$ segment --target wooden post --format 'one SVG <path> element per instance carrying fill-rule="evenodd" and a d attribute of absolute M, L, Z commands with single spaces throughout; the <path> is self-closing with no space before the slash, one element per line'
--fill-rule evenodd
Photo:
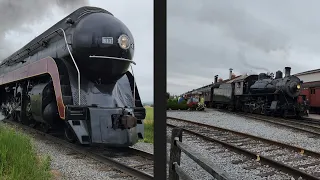
<path fill-rule="evenodd" d="M 170 157 L 169 172 L 169 180 L 179 180 L 179 177 L 174 168 L 174 167 L 173 163 L 175 162 L 179 165 L 180 165 L 181 151 L 178 146 L 177 146 L 175 142 L 175 138 L 178 138 L 181 143 L 182 141 L 182 132 L 183 130 L 179 128 L 175 128 L 172 130 L 171 141 Z"/>

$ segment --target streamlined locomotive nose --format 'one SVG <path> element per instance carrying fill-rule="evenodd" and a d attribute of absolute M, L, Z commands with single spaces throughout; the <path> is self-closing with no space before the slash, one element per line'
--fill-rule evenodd
<path fill-rule="evenodd" d="M 72 47 L 75 54 L 75 58 L 81 71 L 85 71 L 90 77 L 87 78 L 100 78 L 107 77 L 115 80 L 122 76 L 128 69 L 134 54 L 134 48 L 133 50 L 134 40 L 132 34 L 126 26 L 119 20 L 110 14 L 104 13 L 95 13 L 89 15 L 76 24 L 76 27 L 73 33 L 73 40 Z"/>

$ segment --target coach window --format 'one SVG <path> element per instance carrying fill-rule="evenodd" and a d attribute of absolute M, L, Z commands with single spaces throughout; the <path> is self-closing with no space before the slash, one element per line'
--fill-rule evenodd
<path fill-rule="evenodd" d="M 310 91 L 311 94 L 315 94 L 315 88 L 311 88 Z"/>

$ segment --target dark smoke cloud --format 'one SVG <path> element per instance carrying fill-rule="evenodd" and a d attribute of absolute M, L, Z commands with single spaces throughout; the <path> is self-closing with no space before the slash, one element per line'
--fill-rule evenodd
<path fill-rule="evenodd" d="M 52 10 L 54 8 L 58 8 L 66 14 L 70 13 L 76 9 L 82 6 L 89 4 L 87 0 L 33 0 L 0 0 L 0 61 L 1 61 L 21 47 L 13 47 L 13 43 L 11 43 L 9 39 L 5 39 L 6 35 L 7 34 L 12 31 L 24 33 L 30 31 L 26 26 L 38 23 L 38 22 L 47 17 L 56 16 Z M 55 23 L 53 21 L 52 25 Z"/>

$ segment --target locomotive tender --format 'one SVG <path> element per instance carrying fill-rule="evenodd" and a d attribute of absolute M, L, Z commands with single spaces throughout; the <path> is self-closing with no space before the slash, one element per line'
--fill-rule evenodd
<path fill-rule="evenodd" d="M 46 131 L 63 132 L 67 140 L 71 142 L 77 141 L 82 144 L 104 144 L 110 146 L 124 147 L 134 145 L 144 134 L 144 127 L 145 109 L 142 105 L 133 74 L 129 70 L 132 64 L 136 64 L 133 60 L 134 50 L 134 39 L 129 29 L 111 13 L 101 8 L 85 6 L 78 9 L 57 23 L 16 52 L 1 62 L 0 70 L 1 109 L 5 116 L 30 126 L 40 126 Z"/>
<path fill-rule="evenodd" d="M 302 81 L 297 77 L 290 74 L 291 67 L 285 67 L 285 74 L 284 78 L 281 71 L 277 71 L 275 78 L 265 73 L 261 73 L 258 75 L 243 75 L 224 82 L 217 82 L 217 75 L 215 78 L 215 82 L 211 87 L 211 99 L 210 107 L 227 108 L 233 111 L 235 110 L 268 115 L 280 115 L 284 117 L 294 116 L 295 117 L 300 117 L 307 114 L 307 106 L 304 104 L 298 103 L 298 97 L 301 96 L 300 93 Z"/>

